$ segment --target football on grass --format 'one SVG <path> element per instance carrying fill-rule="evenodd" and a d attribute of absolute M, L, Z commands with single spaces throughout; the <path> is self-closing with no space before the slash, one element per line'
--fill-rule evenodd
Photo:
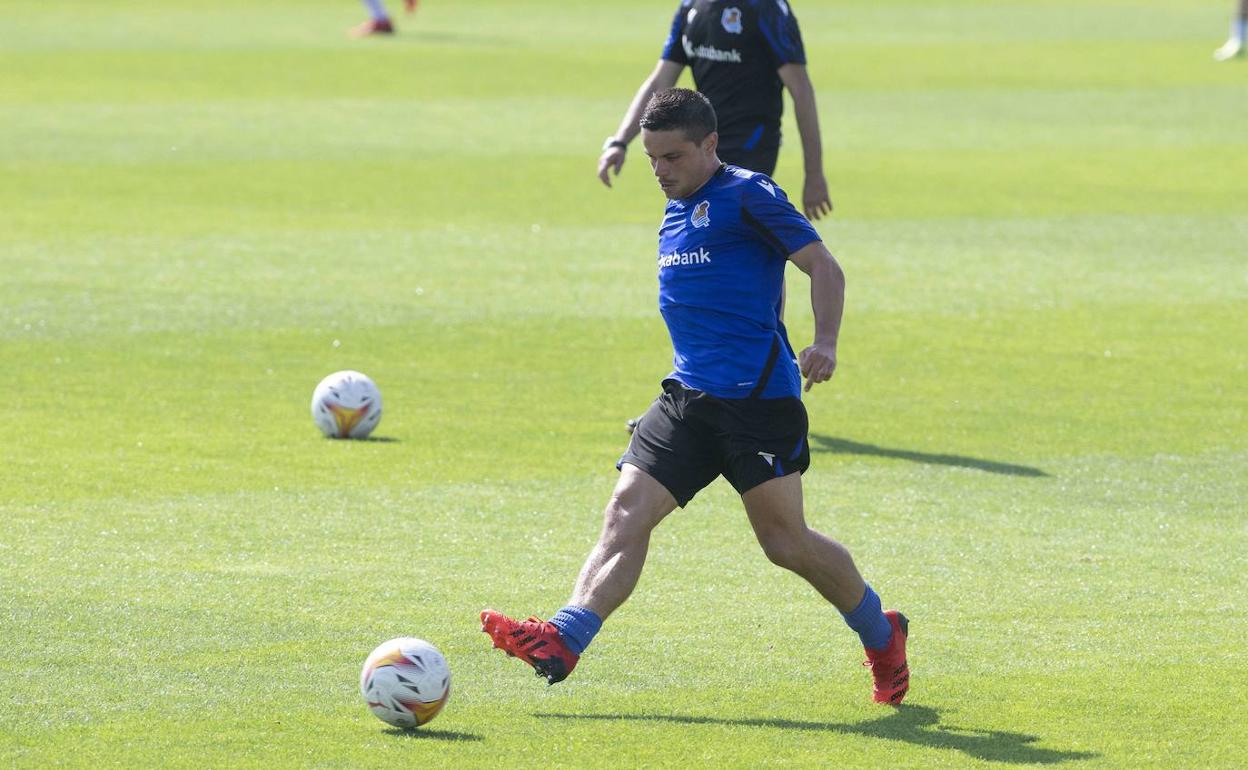
<path fill-rule="evenodd" d="M 382 411 L 381 393 L 370 378 L 359 372 L 347 370 L 331 374 L 323 379 L 314 390 L 311 405 L 311 414 L 318 428 L 328 437 L 361 439 L 367 437 L 379 423 Z"/>
<path fill-rule="evenodd" d="M 401 637 L 382 643 L 370 654 L 364 664 L 360 680 L 360 692 L 372 713 L 387 724 L 402 728 L 415 728 L 432 720 L 441 710 L 449 697 L 450 685 L 450 671 L 444 656 L 429 642 L 417 638 Z"/>

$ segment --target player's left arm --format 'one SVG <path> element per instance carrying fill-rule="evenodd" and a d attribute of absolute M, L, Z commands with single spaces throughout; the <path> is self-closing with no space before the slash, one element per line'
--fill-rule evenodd
<path fill-rule="evenodd" d="M 802 376 L 806 378 L 804 390 L 809 391 L 814 384 L 824 382 L 831 378 L 837 364 L 837 345 L 844 305 L 845 277 L 840 265 L 822 242 L 816 239 L 789 256 L 789 260 L 811 278 L 811 302 L 815 320 L 814 342 L 799 353 L 799 366 Z"/>
<path fill-rule="evenodd" d="M 833 208 L 823 168 L 821 138 L 814 89 L 804 64 L 790 62 L 779 67 L 778 74 L 791 96 L 803 150 L 805 178 L 802 199 L 803 210 L 807 217 L 814 220 L 831 213 Z"/>

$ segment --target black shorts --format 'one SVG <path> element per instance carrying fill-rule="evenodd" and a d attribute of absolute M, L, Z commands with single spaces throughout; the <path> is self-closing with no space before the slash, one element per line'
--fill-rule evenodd
<path fill-rule="evenodd" d="M 722 474 L 741 495 L 769 479 L 806 471 L 810 463 L 807 414 L 800 398 L 760 399 L 725 399 L 687 388 L 673 379 L 663 381 L 664 392 L 638 421 L 628 448 L 616 466 L 632 464 L 653 477 L 668 490 L 682 508 L 699 492 Z"/>
<path fill-rule="evenodd" d="M 769 147 L 758 146 L 748 149 L 739 146 L 735 147 L 721 147 L 716 151 L 721 161 L 773 177 L 778 159 L 779 145 Z"/>

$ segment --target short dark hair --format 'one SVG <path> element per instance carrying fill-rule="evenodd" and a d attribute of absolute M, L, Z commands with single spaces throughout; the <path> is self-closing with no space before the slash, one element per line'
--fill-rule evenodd
<path fill-rule="evenodd" d="M 688 140 L 698 144 L 710 133 L 717 131 L 717 117 L 709 100 L 702 94 L 693 90 L 682 88 L 672 88 L 653 93 L 640 120 L 641 128 L 652 131 L 661 131 L 682 130 Z"/>

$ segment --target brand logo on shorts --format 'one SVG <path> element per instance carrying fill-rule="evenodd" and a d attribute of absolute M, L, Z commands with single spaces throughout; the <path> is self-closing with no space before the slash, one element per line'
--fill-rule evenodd
<path fill-rule="evenodd" d="M 740 9 L 735 7 L 731 7 L 724 10 L 721 19 L 722 25 L 727 32 L 737 34 L 742 33 L 743 29 Z"/>
<path fill-rule="evenodd" d="M 703 200 L 696 205 L 691 216 L 691 223 L 696 228 L 701 228 L 709 226 L 710 222 L 709 215 L 709 201 Z"/>
<path fill-rule="evenodd" d="M 756 453 L 763 458 L 767 462 L 770 467 L 774 467 L 775 453 L 760 452 Z"/>

